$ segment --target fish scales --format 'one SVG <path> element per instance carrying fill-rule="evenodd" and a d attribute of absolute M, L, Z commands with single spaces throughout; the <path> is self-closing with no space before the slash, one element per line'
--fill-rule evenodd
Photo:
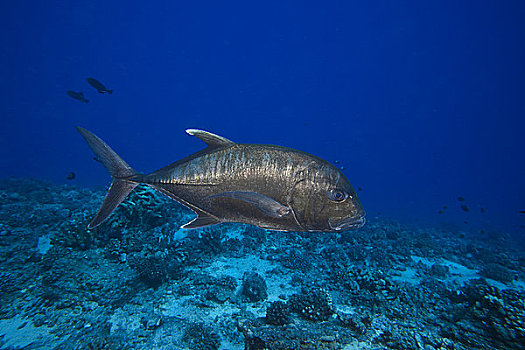
<path fill-rule="evenodd" d="M 187 163 L 181 165 L 172 169 L 169 177 L 170 183 L 179 184 L 207 185 L 212 184 L 216 185 L 232 179 L 232 172 L 235 178 L 246 180 L 262 177 L 268 183 L 275 181 L 283 181 L 287 178 L 291 178 L 293 165 L 291 157 L 288 157 L 286 162 L 271 156 L 270 152 L 266 152 L 262 154 L 249 145 L 243 145 L 229 149 L 222 150 L 194 159 Z M 269 173 L 268 169 L 274 170 Z M 249 153 L 248 158 L 245 153 Z"/>

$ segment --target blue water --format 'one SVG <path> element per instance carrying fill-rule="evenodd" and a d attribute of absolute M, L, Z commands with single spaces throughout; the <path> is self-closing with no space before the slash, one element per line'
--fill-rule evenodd
<path fill-rule="evenodd" d="M 188 127 L 208 130 L 238 142 L 278 144 L 304 150 L 333 162 L 338 161 L 355 187 L 369 216 L 379 215 L 417 224 L 456 227 L 463 231 L 502 230 L 525 236 L 525 206 L 525 3 L 521 1 L 359 1 L 276 1 L 254 2 L 158 1 L 152 3 L 130 1 L 31 2 L 5 1 L 0 4 L 0 160 L 0 176 L 28 176 L 84 186 L 105 186 L 110 179 L 73 126 L 82 126 L 98 134 L 138 171 L 150 172 L 204 147 L 200 141 L 183 133 Z M 101 95 L 85 81 L 93 76 L 115 91 L 112 95 Z M 65 90 L 83 91 L 90 103 L 84 104 L 66 95 Z M 463 196 L 471 211 L 462 211 L 456 197 Z M 74 171 L 77 178 L 68 182 L 66 175 Z M 443 215 L 437 212 L 444 206 L 448 206 Z"/>

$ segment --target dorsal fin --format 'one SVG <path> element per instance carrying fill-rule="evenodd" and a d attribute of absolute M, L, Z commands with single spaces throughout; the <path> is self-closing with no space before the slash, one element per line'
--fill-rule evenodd
<path fill-rule="evenodd" d="M 190 135 L 195 136 L 200 139 L 207 144 L 209 148 L 216 148 L 230 146 L 235 143 L 223 137 L 203 130 L 195 129 L 187 129 L 186 132 Z"/>

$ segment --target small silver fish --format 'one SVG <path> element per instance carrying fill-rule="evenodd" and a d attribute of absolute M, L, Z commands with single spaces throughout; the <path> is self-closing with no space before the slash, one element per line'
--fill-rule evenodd
<path fill-rule="evenodd" d="M 217 135 L 197 129 L 187 129 L 187 133 L 200 139 L 207 144 L 207 148 L 147 175 L 136 172 L 103 141 L 88 130 L 76 127 L 113 178 L 112 184 L 99 211 L 87 227 L 92 228 L 101 224 L 139 183 L 144 183 L 195 211 L 199 215 L 181 228 L 193 229 L 225 222 L 234 222 L 254 225 L 262 228 L 285 231 L 317 231 L 330 232 L 357 229 L 365 224 L 365 213 L 351 184 L 339 169 L 326 161 L 304 152 L 280 146 L 253 144 L 239 144 Z"/>

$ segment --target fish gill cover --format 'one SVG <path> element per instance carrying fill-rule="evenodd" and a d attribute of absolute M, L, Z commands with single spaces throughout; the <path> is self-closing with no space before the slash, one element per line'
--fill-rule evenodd
<path fill-rule="evenodd" d="M 519 1 L 449 2 L 263 2 L 103 2 L 98 0 L 68 4 L 59 2 L 2 2 L 0 140 L 0 349 L 120 349 L 124 348 L 253 349 L 522 349 L 525 342 L 524 269 L 525 207 L 525 105 L 522 100 L 525 92 L 525 4 Z M 280 232 L 242 224 L 224 223 L 193 230 L 178 229 L 197 215 L 151 188 L 138 185 L 103 224 L 88 230 L 111 180 L 101 165 L 105 159 L 91 153 L 73 127 L 80 125 L 102 137 L 134 169 L 146 175 L 203 148 L 183 130 L 208 130 L 242 144 L 271 144 L 297 149 L 328 161 L 348 178 L 367 213 L 367 225 L 349 232 Z M 293 201 L 247 190 L 227 191 L 211 199 L 230 203 L 239 199 L 270 212 L 289 214 Z M 334 199 L 346 197 L 332 191 L 324 193 Z"/>

